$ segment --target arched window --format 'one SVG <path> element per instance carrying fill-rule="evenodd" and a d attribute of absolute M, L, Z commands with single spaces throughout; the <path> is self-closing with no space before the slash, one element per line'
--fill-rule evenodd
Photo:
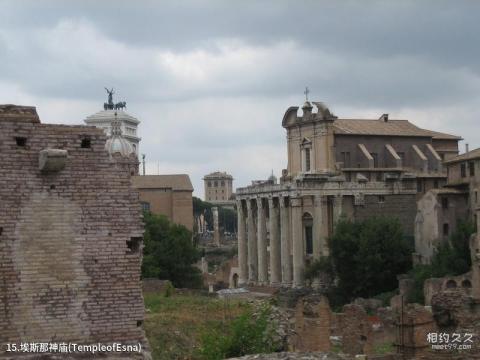
<path fill-rule="evenodd" d="M 446 284 L 446 288 L 452 289 L 450 288 L 456 288 L 457 286 L 457 285 L 455 281 L 456 280 L 449 279 L 451 280 L 448 280 Z"/>

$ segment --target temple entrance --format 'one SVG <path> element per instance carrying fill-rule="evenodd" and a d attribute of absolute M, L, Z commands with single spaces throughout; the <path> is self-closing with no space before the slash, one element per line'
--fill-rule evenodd
<path fill-rule="evenodd" d="M 232 281 L 233 279 L 233 288 L 237 288 L 238 286 L 238 277 L 239 277 L 237 273 L 236 272 L 233 276 Z"/>

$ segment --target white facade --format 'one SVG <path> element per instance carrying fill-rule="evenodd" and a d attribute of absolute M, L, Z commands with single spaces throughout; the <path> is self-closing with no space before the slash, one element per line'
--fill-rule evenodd
<path fill-rule="evenodd" d="M 117 114 L 116 118 L 120 125 L 122 137 L 130 143 L 136 154 L 138 157 L 139 151 L 139 143 L 141 139 L 138 135 L 137 128 L 140 123 L 138 119 L 130 115 L 125 110 L 103 110 L 87 117 L 84 121 L 87 125 L 93 126 L 104 129 L 105 133 L 109 136 L 112 136 L 112 122 L 115 121 L 115 113 Z"/>

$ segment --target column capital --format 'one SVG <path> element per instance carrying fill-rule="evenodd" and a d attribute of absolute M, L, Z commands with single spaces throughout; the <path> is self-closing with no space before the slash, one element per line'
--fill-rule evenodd
<path fill-rule="evenodd" d="M 314 206 L 320 206 L 325 205 L 328 201 L 328 199 L 326 195 L 314 195 Z"/>
<path fill-rule="evenodd" d="M 302 199 L 301 197 L 298 197 L 294 198 L 290 198 L 290 206 L 293 207 L 301 207 L 302 205 Z"/>

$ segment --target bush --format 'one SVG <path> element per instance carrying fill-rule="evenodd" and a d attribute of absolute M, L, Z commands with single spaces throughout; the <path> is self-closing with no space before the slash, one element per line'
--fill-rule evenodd
<path fill-rule="evenodd" d="M 172 296 L 175 292 L 175 288 L 174 287 L 170 281 L 167 281 L 165 285 L 165 287 L 163 291 L 163 296 L 168 298 L 168 297 Z"/>
<path fill-rule="evenodd" d="M 319 277 L 322 273 L 330 277 L 334 277 L 334 269 L 332 261 L 330 257 L 325 257 L 323 256 L 315 260 L 306 266 L 304 275 L 306 280 L 312 282 L 314 279 Z"/>
<path fill-rule="evenodd" d="M 233 357 L 243 356 L 249 354 L 266 353 L 270 353 L 278 350 L 280 345 L 274 340 L 273 332 L 269 327 L 268 320 L 270 312 L 269 308 L 265 308 L 255 317 L 249 310 L 226 325 L 220 324 L 204 333 L 201 337 L 201 344 L 198 355 L 201 359 L 210 360 L 217 360 Z"/>

